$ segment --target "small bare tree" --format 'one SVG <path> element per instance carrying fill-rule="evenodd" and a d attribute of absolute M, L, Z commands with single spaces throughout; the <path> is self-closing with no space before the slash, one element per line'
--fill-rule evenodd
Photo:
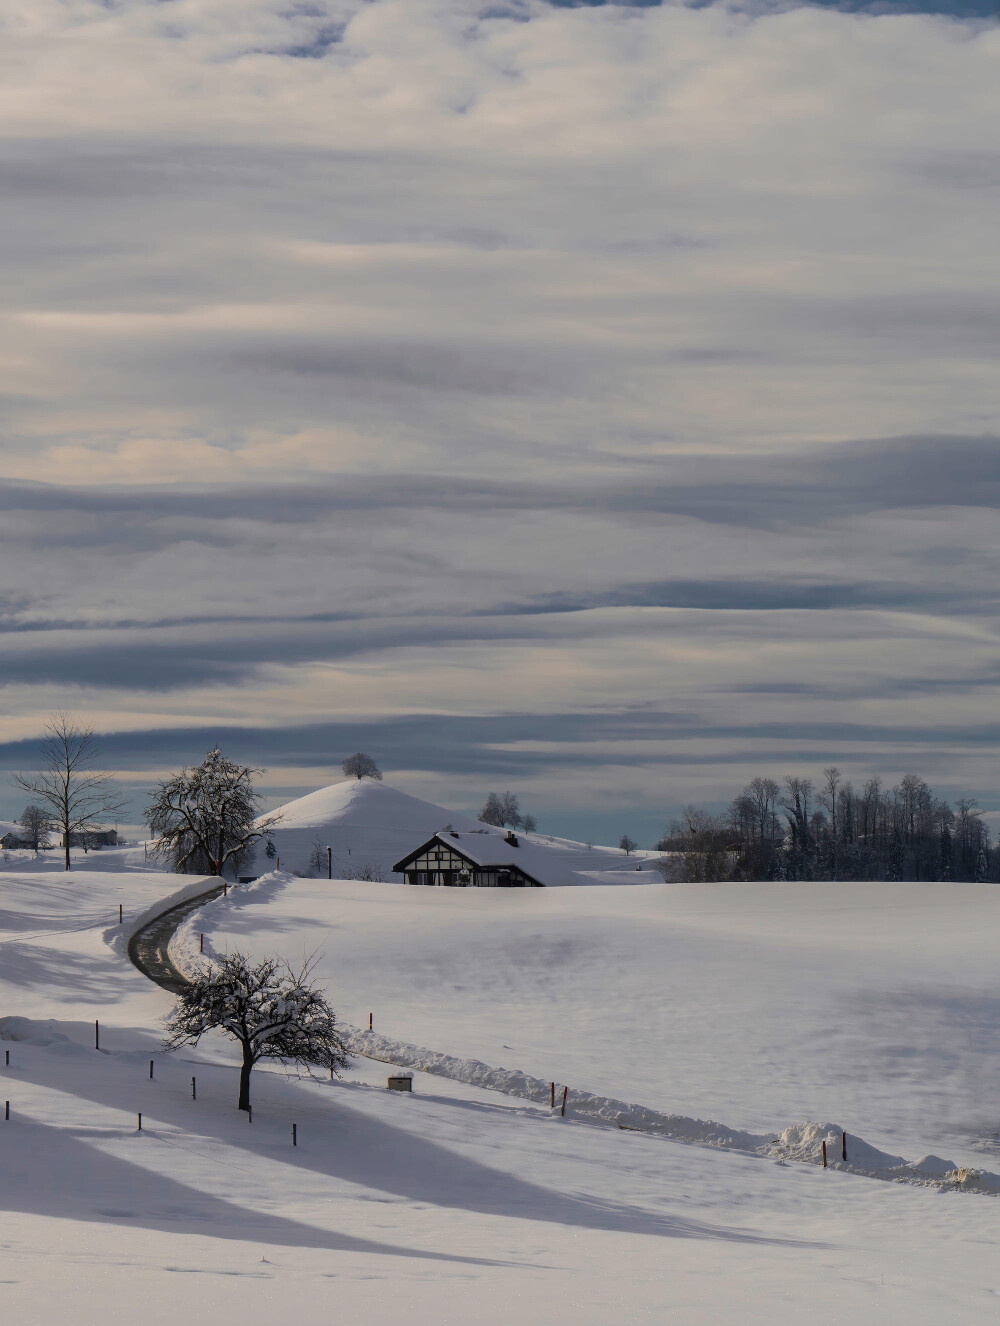
<path fill-rule="evenodd" d="M 335 1014 L 323 994 L 310 982 L 311 968 L 308 962 L 298 971 L 274 957 L 255 962 L 237 951 L 217 960 L 180 993 L 177 1005 L 165 1020 L 165 1047 L 170 1050 L 196 1043 L 205 1032 L 216 1029 L 237 1042 L 242 1051 L 238 1109 L 250 1109 L 250 1075 L 255 1064 L 265 1057 L 306 1066 L 321 1066 L 337 1074 L 350 1063 L 337 1027 Z"/>
<path fill-rule="evenodd" d="M 357 752 L 344 760 L 342 767 L 343 773 L 348 777 L 352 776 L 359 780 L 366 778 L 370 778 L 378 781 L 382 781 L 382 774 L 375 762 L 370 756 L 362 752 Z"/>
<path fill-rule="evenodd" d="M 620 838 L 618 846 L 627 856 L 632 852 L 638 848 L 638 843 L 628 835 L 625 834 Z"/>
<path fill-rule="evenodd" d="M 152 796 L 144 817 L 157 842 L 154 853 L 168 859 L 178 873 L 197 873 L 221 875 L 229 863 L 235 864 L 280 821 L 281 815 L 259 816 L 261 797 L 254 787 L 254 776 L 264 771 L 248 766 L 241 766 L 225 758 L 218 748 L 213 748 L 198 768 L 186 768 L 158 786 Z"/>
<path fill-rule="evenodd" d="M 19 818 L 18 823 L 24 831 L 24 840 L 36 853 L 49 846 L 48 833 L 51 826 L 51 816 L 40 807 L 34 804 L 28 804 Z"/>
<path fill-rule="evenodd" d="M 99 753 L 93 728 L 79 724 L 69 713 L 59 711 L 52 715 L 44 727 L 45 736 L 41 744 L 41 769 L 35 772 L 14 774 L 13 778 L 18 787 L 41 800 L 50 811 L 49 819 L 53 827 L 62 834 L 65 870 L 71 870 L 70 848 L 72 836 L 103 827 L 109 819 L 117 818 L 127 804 L 127 797 L 118 793 L 107 773 L 95 771 L 92 766 Z"/>

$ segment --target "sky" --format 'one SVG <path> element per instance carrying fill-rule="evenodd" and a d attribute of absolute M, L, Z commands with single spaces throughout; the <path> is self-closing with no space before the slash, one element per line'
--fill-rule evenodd
<path fill-rule="evenodd" d="M 269 805 L 334 780 L 345 754 L 369 750 L 396 787 L 474 813 L 489 790 L 511 787 L 551 832 L 653 841 L 680 803 L 725 804 L 753 774 L 814 774 L 833 762 L 856 780 L 918 771 L 943 795 L 971 794 L 997 813 L 1000 326 L 1000 27 L 989 5 L 554 5 L 516 0 L 5 0 L 0 6 L 0 411 L 0 768 L 31 767 L 45 715 L 64 708 L 100 731 L 107 762 L 134 795 L 213 745 L 262 767 Z M 3 783 L 0 815 L 17 814 L 24 796 Z"/>

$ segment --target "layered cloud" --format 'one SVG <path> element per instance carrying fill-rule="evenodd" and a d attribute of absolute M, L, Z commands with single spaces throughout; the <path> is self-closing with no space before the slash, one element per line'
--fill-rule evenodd
<path fill-rule="evenodd" d="M 469 800 L 495 775 L 523 785 L 560 817 L 617 787 L 651 819 L 676 800 L 728 797 L 748 771 L 836 762 L 892 776 L 914 764 L 946 786 L 990 794 L 982 714 L 996 691 L 1000 285 L 993 219 L 1000 185 L 1000 34 L 994 25 L 939 16 L 785 7 L 554 7 L 536 3 L 266 3 L 262 0 L 36 0 L 8 5 L 0 61 L 4 308 L 0 312 L 1 512 L 0 655 L 7 715 L 0 737 L 26 739 L 56 704 L 91 715 L 139 770 L 195 755 L 215 731 L 298 778 L 325 777 L 346 746 L 368 745 L 411 786 Z"/>

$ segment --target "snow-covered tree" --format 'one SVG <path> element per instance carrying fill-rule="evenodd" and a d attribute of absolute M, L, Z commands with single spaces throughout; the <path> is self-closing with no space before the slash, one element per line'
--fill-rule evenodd
<path fill-rule="evenodd" d="M 328 861 L 327 847 L 317 838 L 313 843 L 309 859 L 309 869 L 315 873 L 324 875 L 327 873 Z"/>
<path fill-rule="evenodd" d="M 13 774 L 14 782 L 23 790 L 41 799 L 49 809 L 51 825 L 62 834 L 64 851 L 64 869 L 71 870 L 70 845 L 72 837 L 85 831 L 97 829 L 118 816 L 127 803 L 127 798 L 117 793 L 107 774 L 93 770 L 92 765 L 98 754 L 94 730 L 77 722 L 70 714 L 61 711 L 52 715 L 44 728 L 46 735 L 41 744 L 42 769 L 36 772 Z"/>
<path fill-rule="evenodd" d="M 157 840 L 156 852 L 170 861 L 177 872 L 221 875 L 228 864 L 236 864 L 280 819 L 279 814 L 259 819 L 261 798 L 254 786 L 254 776 L 264 771 L 236 764 L 224 757 L 218 748 L 213 748 L 198 768 L 187 768 L 157 786 L 144 816 L 151 832 Z"/>
<path fill-rule="evenodd" d="M 618 846 L 627 856 L 638 847 L 638 843 L 625 833 L 620 839 Z"/>
<path fill-rule="evenodd" d="M 278 959 L 268 958 L 255 962 L 237 951 L 217 960 L 180 993 L 177 1005 L 165 1020 L 165 1048 L 174 1049 L 197 1042 L 207 1031 L 218 1030 L 238 1043 L 242 1051 L 238 1109 L 250 1109 L 250 1076 L 253 1068 L 263 1057 L 307 1067 L 318 1066 L 339 1074 L 350 1063 L 337 1027 L 335 1014 L 321 991 L 311 984 L 309 964 L 297 971 Z"/>
<path fill-rule="evenodd" d="M 528 813 L 521 816 L 520 821 L 520 828 L 525 832 L 537 832 L 537 822 L 535 818 L 532 814 Z"/>
<path fill-rule="evenodd" d="M 348 777 L 352 776 L 359 780 L 369 778 L 380 781 L 382 780 L 382 774 L 375 762 L 370 756 L 362 752 L 356 752 L 343 761 L 342 767 L 343 773 Z"/>

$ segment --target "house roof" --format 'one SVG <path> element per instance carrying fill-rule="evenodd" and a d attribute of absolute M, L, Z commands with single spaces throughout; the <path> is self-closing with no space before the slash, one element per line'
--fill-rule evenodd
<path fill-rule="evenodd" d="M 580 870 L 575 859 L 577 854 L 563 853 L 560 849 L 538 845 L 519 837 L 517 846 L 509 843 L 501 830 L 485 827 L 481 830 L 442 830 L 392 866 L 394 872 L 401 873 L 420 855 L 438 845 L 450 848 L 481 869 L 515 867 L 537 884 L 560 886 L 593 883 L 643 883 L 653 872 L 627 869 L 610 872 L 617 875 L 616 879 L 598 877 L 601 872 L 594 872 L 594 877 L 588 878 L 587 873 Z"/>

